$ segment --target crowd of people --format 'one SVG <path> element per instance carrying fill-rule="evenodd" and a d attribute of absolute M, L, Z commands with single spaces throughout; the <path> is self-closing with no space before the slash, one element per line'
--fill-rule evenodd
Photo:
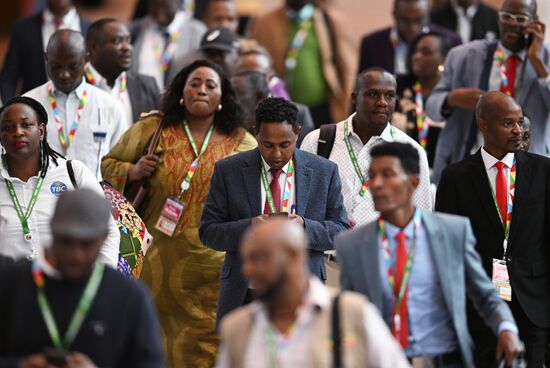
<path fill-rule="evenodd" d="M 279 8 L 243 22 L 234 0 L 197 1 L 197 13 L 187 0 L 148 0 L 144 15 L 128 23 L 110 17 L 91 22 L 80 15 L 72 0 L 47 0 L 45 9 L 14 24 L 0 77 L 0 246 L 0 368 L 187 367 L 199 368 L 380 367 L 452 368 L 465 367 L 550 367 L 550 48 L 544 44 L 545 24 L 538 19 L 536 0 L 504 0 L 497 10 L 478 0 L 447 0 L 433 6 L 429 0 L 393 0 L 393 25 L 366 35 L 356 45 L 344 15 L 326 0 L 287 0 Z"/>

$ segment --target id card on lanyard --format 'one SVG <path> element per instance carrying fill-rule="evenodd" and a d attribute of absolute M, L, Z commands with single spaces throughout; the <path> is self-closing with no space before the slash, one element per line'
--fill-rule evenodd
<path fill-rule="evenodd" d="M 192 178 L 198 166 L 200 158 L 208 146 L 214 129 L 214 125 L 211 125 L 206 135 L 200 151 L 199 152 L 195 141 L 190 130 L 188 123 L 184 121 L 183 125 L 185 133 L 190 143 L 196 157 L 190 166 L 187 173 L 180 186 L 180 192 L 178 196 L 169 196 L 166 201 L 161 211 L 161 213 L 156 223 L 155 228 L 170 237 L 174 234 L 185 208 L 185 205 L 182 200 L 183 195 L 190 187 Z"/>
<path fill-rule="evenodd" d="M 492 259 L 492 282 L 500 298 L 506 301 L 511 301 L 512 295 L 512 289 L 508 272 L 506 260 L 506 256 L 508 244 L 509 234 L 511 223 L 515 192 L 516 168 L 516 162 L 514 158 L 514 162 L 509 175 L 509 187 L 507 195 L 507 209 L 506 218 L 503 219 L 499 208 L 494 189 L 490 183 L 489 183 L 496 208 L 504 230 L 503 253 L 503 259 Z"/>

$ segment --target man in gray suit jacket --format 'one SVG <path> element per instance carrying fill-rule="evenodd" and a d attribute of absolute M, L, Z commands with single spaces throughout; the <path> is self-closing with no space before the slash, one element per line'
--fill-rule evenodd
<path fill-rule="evenodd" d="M 434 164 L 433 180 L 438 183 L 441 172 L 447 165 L 460 161 L 474 152 L 481 146 L 482 140 L 475 123 L 475 105 L 480 95 L 489 90 L 500 90 L 514 96 L 524 112 L 532 121 L 532 138 L 530 151 L 545 156 L 550 156 L 550 75 L 550 49 L 543 44 L 545 25 L 536 18 L 536 0 L 505 0 L 499 13 L 500 41 L 474 41 L 452 49 L 447 57 L 443 75 L 427 102 L 426 112 L 429 117 L 436 121 L 446 120 L 446 125 L 439 137 Z"/>
<path fill-rule="evenodd" d="M 467 219 L 456 216 L 425 213 L 413 206 L 412 195 L 419 182 L 419 160 L 417 151 L 409 144 L 393 142 L 374 147 L 371 152 L 372 161 L 369 170 L 371 189 L 376 210 L 382 213 L 380 219 L 340 235 L 336 240 L 337 259 L 341 266 L 341 285 L 343 289 L 364 293 L 378 307 L 383 317 L 415 366 L 428 360 L 432 367 L 473 367 L 471 344 L 466 322 L 466 294 L 470 297 L 486 323 L 498 336 L 497 359 L 503 358 L 510 364 L 522 350 L 514 320 L 508 307 L 499 299 L 482 267 L 479 255 L 474 249 L 475 239 Z"/>
<path fill-rule="evenodd" d="M 239 258 L 239 250 L 241 238 L 249 227 L 266 221 L 269 216 L 283 216 L 302 225 L 305 229 L 308 238 L 310 272 L 322 280 L 326 280 L 326 271 L 324 263 L 324 251 L 333 249 L 333 241 L 335 234 L 350 227 L 344 206 L 337 166 L 332 162 L 312 154 L 295 149 L 299 128 L 296 121 L 297 109 L 291 102 L 281 98 L 266 98 L 259 105 L 256 112 L 256 127 L 259 148 L 230 157 L 216 163 L 208 196 L 205 203 L 199 233 L 201 241 L 209 248 L 226 252 L 221 275 L 217 318 L 219 322 L 224 315 L 251 300 L 252 292 L 241 272 L 241 262 Z"/>

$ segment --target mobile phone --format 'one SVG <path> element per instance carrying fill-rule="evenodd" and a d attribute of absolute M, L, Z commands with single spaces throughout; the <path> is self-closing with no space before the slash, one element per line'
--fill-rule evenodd
<path fill-rule="evenodd" d="M 48 364 L 50 364 L 57 367 L 62 367 L 66 366 L 67 362 L 67 352 L 63 351 L 59 349 L 51 348 L 50 349 L 49 347 L 44 349 L 44 354 L 46 358 Z"/>

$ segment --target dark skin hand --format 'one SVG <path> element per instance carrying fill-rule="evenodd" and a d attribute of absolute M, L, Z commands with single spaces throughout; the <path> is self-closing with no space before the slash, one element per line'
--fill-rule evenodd
<path fill-rule="evenodd" d="M 481 96 L 485 93 L 483 90 L 476 88 L 458 88 L 449 92 L 447 96 L 447 103 L 450 108 L 462 108 L 466 109 L 475 110 L 477 102 Z"/>
<path fill-rule="evenodd" d="M 531 41 L 530 45 L 527 50 L 527 56 L 533 65 L 538 78 L 544 78 L 548 76 L 549 72 L 540 56 L 540 51 L 543 46 L 544 40 L 545 28 L 545 24 L 538 20 L 534 21 L 525 27 L 525 33 L 531 35 Z"/>
<path fill-rule="evenodd" d="M 148 155 L 142 156 L 136 164 L 132 165 L 128 172 L 128 182 L 134 182 L 151 176 L 160 162 L 160 158 L 152 153 Z"/>
<path fill-rule="evenodd" d="M 516 334 L 510 331 L 503 331 L 498 338 L 496 353 L 496 357 L 497 361 L 503 358 L 506 362 L 510 366 L 523 350 L 523 346 Z"/>

